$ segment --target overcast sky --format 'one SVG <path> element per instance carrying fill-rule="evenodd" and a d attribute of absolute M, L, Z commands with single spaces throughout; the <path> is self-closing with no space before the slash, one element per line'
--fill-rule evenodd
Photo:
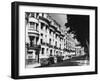
<path fill-rule="evenodd" d="M 61 14 L 53 13 L 49 13 L 50 16 L 59 23 L 62 27 L 62 28 L 65 27 L 65 22 L 66 24 L 67 20 L 66 14 Z"/>

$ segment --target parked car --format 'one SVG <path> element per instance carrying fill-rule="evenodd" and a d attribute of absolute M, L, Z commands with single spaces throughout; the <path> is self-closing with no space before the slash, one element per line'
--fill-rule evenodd
<path fill-rule="evenodd" d="M 57 62 L 62 62 L 64 57 L 62 56 L 57 56 Z"/>
<path fill-rule="evenodd" d="M 41 58 L 40 61 L 41 66 L 47 66 L 49 63 L 48 58 Z"/>
<path fill-rule="evenodd" d="M 54 64 L 54 56 L 50 56 L 48 59 L 49 64 Z"/>
<path fill-rule="evenodd" d="M 52 64 L 54 64 L 54 58 L 55 57 L 51 56 L 48 58 L 41 58 L 40 61 L 41 66 L 46 66 Z"/>

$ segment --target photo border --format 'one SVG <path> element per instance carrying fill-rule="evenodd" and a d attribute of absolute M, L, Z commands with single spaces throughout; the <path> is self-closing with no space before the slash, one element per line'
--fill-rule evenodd
<path fill-rule="evenodd" d="M 98 73 L 97 66 L 98 66 L 97 59 L 98 61 L 97 56 L 98 58 L 97 53 L 98 50 L 97 45 L 97 41 L 98 43 L 97 38 L 97 29 L 98 31 L 97 26 L 98 23 L 97 18 L 97 11 L 98 11 L 96 6 L 86 6 L 74 5 L 56 4 L 43 3 L 39 3 L 23 2 L 12 2 L 11 11 L 12 9 L 11 13 L 12 17 L 11 15 L 11 21 L 12 19 L 11 24 L 12 25 L 11 32 L 11 48 L 12 46 L 11 53 L 11 77 L 14 79 L 18 79 L 33 78 L 37 78 L 48 77 L 52 77 L 65 76 L 80 75 L 96 74 Z M 36 6 L 51 7 L 66 8 L 81 9 L 88 9 L 92 10 L 91 9 L 95 11 L 95 71 L 83 72 L 67 73 L 51 74 L 35 75 L 19 76 L 19 7 L 20 5 L 29 6 Z"/>

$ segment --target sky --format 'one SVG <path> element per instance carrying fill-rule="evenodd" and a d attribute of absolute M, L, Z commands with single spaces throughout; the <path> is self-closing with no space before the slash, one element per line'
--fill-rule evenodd
<path fill-rule="evenodd" d="M 67 20 L 66 14 L 62 14 L 54 13 L 49 13 L 50 16 L 59 23 L 62 27 L 62 28 L 65 27 L 65 22 L 66 24 Z"/>

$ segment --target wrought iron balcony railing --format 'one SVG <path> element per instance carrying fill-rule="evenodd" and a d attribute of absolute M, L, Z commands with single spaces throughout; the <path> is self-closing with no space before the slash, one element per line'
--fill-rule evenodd
<path fill-rule="evenodd" d="M 27 46 L 27 49 L 30 50 L 39 50 L 41 47 L 41 45 L 39 45 L 35 44 L 31 46 Z"/>

